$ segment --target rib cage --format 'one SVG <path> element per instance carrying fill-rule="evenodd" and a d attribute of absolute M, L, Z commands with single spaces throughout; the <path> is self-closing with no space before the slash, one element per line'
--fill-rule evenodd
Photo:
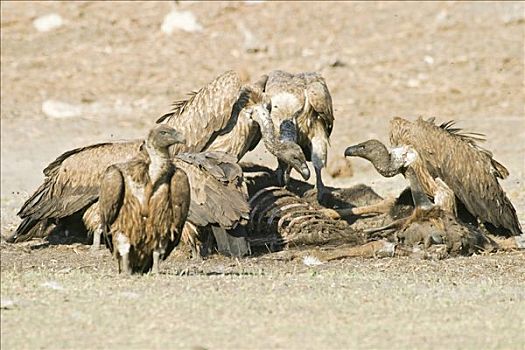
<path fill-rule="evenodd" d="M 331 243 L 360 243 L 365 241 L 362 234 L 352 229 L 346 221 L 331 218 L 322 211 L 320 207 L 308 202 L 289 191 L 280 187 L 270 186 L 257 191 L 251 198 L 249 202 L 251 210 L 248 226 L 249 240 L 252 248 L 265 247 L 272 251 L 299 246 L 316 245 Z"/>

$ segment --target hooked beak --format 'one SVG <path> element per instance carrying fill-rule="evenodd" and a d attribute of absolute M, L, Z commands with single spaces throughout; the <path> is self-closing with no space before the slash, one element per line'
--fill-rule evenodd
<path fill-rule="evenodd" d="M 295 168 L 295 170 L 296 170 L 300 173 L 304 180 L 308 180 L 310 176 L 310 171 L 306 163 L 302 163 L 300 166 Z"/>
<path fill-rule="evenodd" d="M 174 144 L 185 144 L 186 142 L 186 140 L 184 136 L 181 132 L 174 130 L 172 134 L 173 145 Z"/>
<path fill-rule="evenodd" d="M 346 148 L 344 153 L 345 157 L 347 157 L 356 156 L 357 152 L 363 147 L 359 145 L 353 145 L 355 146 L 350 146 Z"/>

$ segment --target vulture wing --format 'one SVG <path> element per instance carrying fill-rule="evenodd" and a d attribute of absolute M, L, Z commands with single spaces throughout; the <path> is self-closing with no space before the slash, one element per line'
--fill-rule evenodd
<path fill-rule="evenodd" d="M 125 182 L 122 174 L 118 167 L 113 165 L 107 169 L 103 176 L 100 184 L 99 209 L 101 224 L 104 236 L 111 251 L 113 251 L 112 241 L 108 236 L 111 224 L 115 221 L 119 214 L 125 194 Z"/>
<path fill-rule="evenodd" d="M 98 199 L 100 181 L 107 167 L 113 164 L 128 161 L 135 155 L 142 141 L 129 141 L 125 142 L 102 143 L 75 149 L 64 153 L 44 169 L 45 178 L 44 182 L 28 200 L 22 206 L 18 214 L 23 220 L 15 232 L 8 241 L 24 241 L 34 237 L 41 228 L 41 223 L 45 220 L 55 220 L 64 218 L 88 207 Z"/>
<path fill-rule="evenodd" d="M 183 227 L 188 215 L 191 199 L 189 180 L 185 172 L 180 169 L 177 169 L 171 179 L 170 186 L 170 192 L 173 215 L 173 229 L 178 235 L 180 237 Z"/>
<path fill-rule="evenodd" d="M 309 103 L 319 116 L 325 125 L 325 130 L 327 131 L 327 135 L 330 136 L 333 128 L 333 124 L 334 120 L 332 99 L 324 78 L 315 73 L 309 73 L 304 75 L 307 83 L 306 90 Z"/>
<path fill-rule="evenodd" d="M 171 150 L 172 154 L 177 154 L 183 152 L 199 152 L 205 150 L 208 145 L 215 139 L 228 124 L 232 117 L 232 112 L 235 104 L 239 97 L 241 86 L 241 80 L 237 73 L 233 71 L 227 71 L 219 76 L 196 92 L 192 93 L 189 99 L 175 102 L 171 111 L 157 120 L 157 123 L 165 122 L 177 130 L 183 132 L 186 139 L 186 144 L 174 145 Z"/>
<path fill-rule="evenodd" d="M 221 152 L 205 152 L 193 154 L 179 154 L 174 160 L 175 166 L 181 169 L 187 174 L 191 188 L 191 201 L 188 220 L 198 226 L 206 226 L 210 224 L 217 224 L 226 229 L 232 228 L 241 220 L 248 218 L 249 208 L 246 191 L 243 183 L 242 170 L 236 162 L 236 158 Z"/>
<path fill-rule="evenodd" d="M 176 169 L 170 181 L 170 197 L 173 213 L 173 219 L 171 231 L 173 235 L 165 248 L 165 254 L 163 255 L 163 259 L 167 258 L 173 250 L 179 243 L 183 230 L 184 225 L 188 216 L 191 199 L 191 190 L 187 175 L 182 169 Z"/>
<path fill-rule="evenodd" d="M 521 234 L 521 229 L 515 209 L 499 183 L 497 178 L 505 178 L 508 174 L 507 169 L 493 159 L 491 153 L 477 145 L 476 141 L 480 141 L 480 135 L 464 133 L 459 129 L 453 127 L 453 122 L 445 123 L 440 126 L 434 124 L 433 120 L 424 120 L 420 118 L 414 123 L 398 118 L 394 118 L 391 123 L 391 141 L 393 145 L 410 145 L 414 147 L 424 161 L 433 177 L 439 177 L 450 187 L 457 197 L 469 211 L 483 222 L 487 222 L 497 227 L 503 228 L 515 235 Z"/>

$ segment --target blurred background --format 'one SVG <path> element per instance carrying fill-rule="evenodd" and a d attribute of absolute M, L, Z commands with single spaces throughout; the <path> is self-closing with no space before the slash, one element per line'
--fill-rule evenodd
<path fill-rule="evenodd" d="M 509 168 L 512 177 L 503 182 L 523 222 L 525 157 L 525 105 L 524 80 L 525 4 L 516 2 L 425 2 L 419 3 L 371 2 L 74 2 L 51 1 L 47 2 L 1 2 L 1 97 L 2 213 L 2 225 L 16 223 L 13 213 L 42 180 L 42 169 L 65 150 L 95 142 L 142 137 L 158 117 L 169 110 L 172 101 L 184 98 L 225 70 L 236 69 L 248 80 L 256 80 L 260 75 L 277 68 L 291 72 L 318 71 L 324 75 L 332 94 L 336 118 L 328 167 L 341 157 L 346 146 L 372 137 L 386 141 L 390 117 L 435 117 L 439 122 L 455 119 L 459 127 L 487 134 L 486 147 L 494 152 L 496 158 Z M 352 160 L 351 171 L 344 177 L 325 176 L 328 185 L 348 186 L 365 181 L 383 195 L 399 192 L 405 183 L 402 177 L 382 179 L 365 160 Z M 276 162 L 260 148 L 245 158 L 275 166 Z"/>

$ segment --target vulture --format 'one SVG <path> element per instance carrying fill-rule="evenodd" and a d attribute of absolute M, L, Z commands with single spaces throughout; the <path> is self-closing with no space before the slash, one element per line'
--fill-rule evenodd
<path fill-rule="evenodd" d="M 189 222 L 193 222 L 192 208 L 200 207 L 207 212 L 206 224 L 217 224 L 226 229 L 233 227 L 249 208 L 237 177 L 232 180 L 231 173 L 221 178 L 213 178 L 227 167 L 230 173 L 233 163 L 255 146 L 262 136 L 267 149 L 300 172 L 304 178 L 309 178 L 309 173 L 303 153 L 297 144 L 276 139 L 264 96 L 258 87 L 242 86 L 239 76 L 234 71 L 227 71 L 216 78 L 186 100 L 175 102 L 171 112 L 161 117 L 158 121 L 174 128 L 183 134 L 187 143 L 171 145 L 170 154 L 174 162 L 193 163 L 192 173 L 187 173 L 193 190 L 202 186 L 201 177 L 205 177 L 214 191 L 209 191 L 228 207 L 229 215 L 223 218 L 219 209 L 207 204 L 192 203 Z M 80 214 L 94 235 L 94 247 L 99 246 L 100 228 L 95 223 L 99 223 L 97 205 L 101 177 L 107 167 L 113 164 L 125 162 L 134 157 L 142 141 L 133 141 L 102 143 L 79 148 L 66 152 L 44 169 L 45 181 L 24 204 L 18 214 L 22 219 L 22 223 L 8 240 L 12 242 L 23 241 L 35 236 L 47 236 L 56 224 L 73 215 Z M 181 152 L 191 153 L 207 151 L 207 161 L 219 170 L 210 173 L 210 169 L 194 164 L 204 158 L 177 158 Z M 220 221 L 226 221 L 227 225 L 223 226 Z M 227 199 L 235 198 L 230 204 Z M 184 230 L 195 232 L 195 224 L 192 230 Z"/>
<path fill-rule="evenodd" d="M 119 272 L 130 274 L 136 272 L 144 273 L 150 270 L 158 274 L 160 259 L 165 259 L 179 242 L 188 213 L 190 202 L 190 186 L 186 173 L 175 167 L 169 156 L 169 146 L 185 142 L 183 136 L 173 128 L 161 124 L 150 131 L 138 154 L 128 162 L 115 164 L 108 167 L 103 175 L 100 186 L 99 203 L 100 224 L 110 249 L 118 260 Z"/>
<path fill-rule="evenodd" d="M 505 179 L 509 174 L 508 170 L 500 163 L 494 159 L 492 153 L 478 145 L 477 141 L 484 141 L 483 134 L 463 132 L 451 121 L 436 125 L 434 118 L 425 120 L 420 117 L 414 122 L 397 117 L 390 122 L 390 142 L 392 147 L 388 148 L 378 140 L 371 140 L 349 147 L 345 151 L 345 156 L 361 157 L 370 161 L 382 176 L 389 177 L 402 173 L 409 181 L 413 199 L 417 210 L 429 211 L 436 205 L 446 212 L 457 215 L 457 205 L 463 205 L 470 214 L 493 233 L 509 236 L 516 236 L 522 233 L 515 209 L 497 179 Z M 353 208 L 351 212 L 363 213 L 367 212 L 366 208 Z M 369 212 L 375 212 L 378 206 L 374 206 Z"/>
<path fill-rule="evenodd" d="M 316 180 L 317 198 L 319 202 L 327 192 L 322 180 L 321 171 L 326 164 L 327 158 L 327 151 L 334 121 L 332 99 L 324 78 L 319 73 L 305 73 L 293 74 L 278 70 L 262 76 L 256 83 L 271 99 L 271 117 L 278 130 L 281 139 L 297 142 L 303 151 L 307 160 L 312 162 L 315 170 Z M 277 173 L 280 184 L 284 186 L 289 182 L 290 166 L 280 159 Z"/>
<path fill-rule="evenodd" d="M 186 145 L 174 145 L 171 150 L 172 154 L 177 154 L 183 151 L 190 152 L 206 150 L 224 152 L 234 156 L 239 160 L 249 151 L 253 150 L 262 138 L 265 146 L 269 152 L 277 157 L 279 161 L 297 170 L 305 180 L 309 178 L 310 174 L 303 152 L 296 142 L 279 138 L 270 115 L 270 102 L 258 85 L 242 85 L 238 74 L 233 71 L 227 71 L 205 86 L 198 91 L 191 94 L 190 98 L 174 102 L 172 110 L 158 119 L 156 123 L 165 123 L 177 129 L 183 131 L 188 141 Z"/>

